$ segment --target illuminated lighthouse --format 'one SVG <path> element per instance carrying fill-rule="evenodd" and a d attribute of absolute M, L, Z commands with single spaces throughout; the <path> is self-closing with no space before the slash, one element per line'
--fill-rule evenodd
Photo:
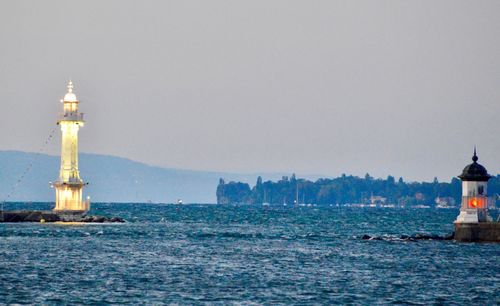
<path fill-rule="evenodd" d="M 67 92 L 62 100 L 63 106 L 63 113 L 61 114 L 57 124 L 60 125 L 62 134 L 61 155 L 61 161 L 59 177 L 57 181 L 53 184 L 56 192 L 56 200 L 55 211 L 84 212 L 89 210 L 89 201 L 82 201 L 82 189 L 85 184 L 80 177 L 78 166 L 78 130 L 84 125 L 83 114 L 78 111 L 79 102 L 73 91 L 73 84 L 70 80 L 67 86 Z"/>
<path fill-rule="evenodd" d="M 478 157 L 476 153 L 476 149 L 474 149 L 474 153 L 472 159 L 473 163 L 465 167 L 462 173 L 459 177 L 462 181 L 462 203 L 460 213 L 455 222 L 455 224 L 460 223 L 467 223 L 490 222 L 493 220 L 489 215 L 488 211 L 489 201 L 487 193 L 487 183 L 491 177 L 488 173 L 485 167 L 484 167 L 478 163 Z"/>
<path fill-rule="evenodd" d="M 489 213 L 489 207 L 494 207 L 494 200 L 488 197 L 487 188 L 488 182 L 491 177 L 488 173 L 485 167 L 478 163 L 478 157 L 474 148 L 474 154 L 472 159 L 473 163 L 465 167 L 462 173 L 459 177 L 462 181 L 462 204 L 460 209 L 460 213 L 454 223 L 455 230 L 454 235 L 454 240 L 465 242 L 483 241 L 496 242 L 500 242 L 500 218 L 495 222 Z"/>

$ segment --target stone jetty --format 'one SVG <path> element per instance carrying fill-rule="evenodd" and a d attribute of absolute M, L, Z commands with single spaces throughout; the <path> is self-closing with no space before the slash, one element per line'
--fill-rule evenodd
<path fill-rule="evenodd" d="M 0 222 L 9 222 L 13 223 L 20 222 L 45 222 L 49 223 L 54 222 L 70 222 L 93 223 L 125 223 L 124 219 L 117 217 L 91 216 L 85 213 L 67 212 L 44 211 L 22 210 L 18 210 L 16 211 L 0 211 Z"/>

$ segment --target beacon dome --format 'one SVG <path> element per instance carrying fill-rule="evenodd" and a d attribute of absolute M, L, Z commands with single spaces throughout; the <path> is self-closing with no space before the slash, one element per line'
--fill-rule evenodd
<path fill-rule="evenodd" d="M 77 102 L 77 100 L 76 96 L 73 92 L 69 92 L 65 94 L 63 101 L 68 102 Z"/>
<path fill-rule="evenodd" d="M 474 150 L 474 156 L 472 157 L 473 163 L 466 166 L 463 170 L 462 174 L 458 176 L 461 180 L 466 181 L 488 181 L 491 177 L 488 173 L 485 167 L 478 163 L 477 164 L 478 158 L 476 154 L 476 150 Z"/>

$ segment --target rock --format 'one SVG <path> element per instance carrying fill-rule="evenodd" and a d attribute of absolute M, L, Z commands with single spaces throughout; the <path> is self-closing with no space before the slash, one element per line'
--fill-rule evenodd
<path fill-rule="evenodd" d="M 455 233 L 453 232 L 450 234 L 445 236 L 444 239 L 445 240 L 453 240 L 455 235 Z"/>
<path fill-rule="evenodd" d="M 113 217 L 108 220 L 109 222 L 118 223 L 124 223 L 125 221 L 124 219 L 117 217 Z"/>
<path fill-rule="evenodd" d="M 105 218 L 103 217 L 98 216 L 94 216 L 93 218 L 93 222 L 100 223 L 101 223 L 105 222 Z"/>

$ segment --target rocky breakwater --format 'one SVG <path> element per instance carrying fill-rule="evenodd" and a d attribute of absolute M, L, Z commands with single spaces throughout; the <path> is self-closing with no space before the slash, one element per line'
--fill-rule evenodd
<path fill-rule="evenodd" d="M 385 235 L 381 236 L 372 236 L 366 235 L 366 234 L 361 237 L 362 240 L 374 240 L 397 241 L 407 241 L 430 240 L 453 240 L 454 238 L 454 233 L 445 236 L 441 236 L 433 234 L 415 234 L 410 236 L 406 235 L 396 236 Z"/>
<path fill-rule="evenodd" d="M 85 214 L 87 213 L 43 211 L 17 210 L 19 211 L 0 211 L 0 222 L 8 222 L 12 223 L 21 222 L 38 222 L 42 223 L 65 222 L 97 223 L 125 223 L 124 219 L 117 217 L 94 216 Z"/>

